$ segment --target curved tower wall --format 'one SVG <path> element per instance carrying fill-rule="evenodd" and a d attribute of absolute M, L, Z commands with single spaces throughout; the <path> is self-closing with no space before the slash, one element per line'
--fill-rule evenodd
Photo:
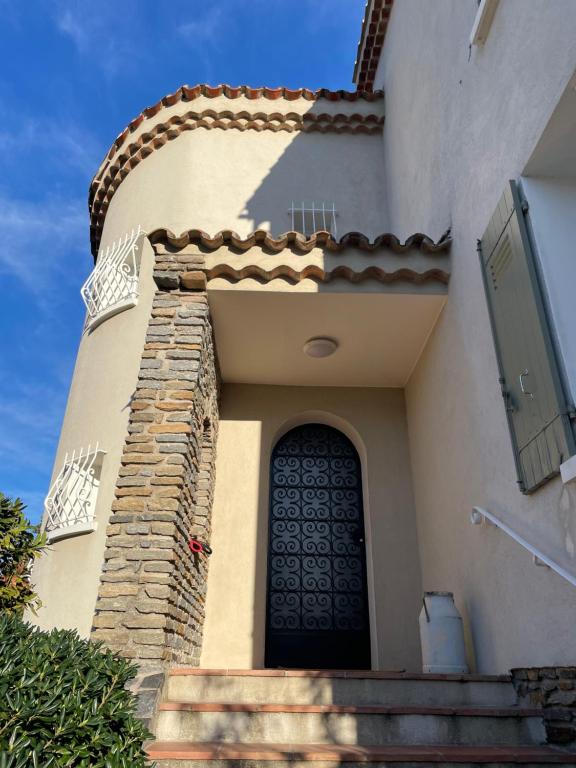
<path fill-rule="evenodd" d="M 278 234 L 290 230 L 291 222 L 288 211 L 292 202 L 334 202 L 337 212 L 338 234 L 355 230 L 372 237 L 388 230 L 384 206 L 384 176 L 381 126 L 363 122 L 370 114 L 382 118 L 382 101 L 277 100 L 238 98 L 222 98 L 203 97 L 162 110 L 127 138 L 108 164 L 101 166 L 102 181 L 99 189 L 107 189 L 108 167 L 119 166 L 124 173 L 128 167 L 122 158 L 129 154 L 135 161 L 140 156 L 133 147 L 143 147 L 149 154 L 137 163 L 120 184 L 106 209 L 102 243 L 138 223 L 148 232 L 162 226 L 177 233 L 193 227 L 213 234 L 223 229 L 232 229 L 243 237 L 260 228 Z M 185 116 L 192 111 L 196 114 L 262 115 L 273 119 L 200 118 L 158 134 L 166 142 L 158 148 L 141 138 L 153 135 L 179 113 Z M 335 122 L 320 124 L 316 130 L 293 130 L 295 122 L 286 119 L 286 115 L 314 116 L 327 115 Z M 343 131 L 374 131 L 370 134 Z"/>
<path fill-rule="evenodd" d="M 66 454 L 97 444 L 104 452 L 95 515 L 97 527 L 92 533 L 59 540 L 51 544 L 34 569 L 34 580 L 43 605 L 37 616 L 29 618 L 45 630 L 54 627 L 77 628 L 82 636 L 88 636 L 91 628 L 106 539 L 106 533 L 130 412 L 130 404 L 136 384 L 155 288 L 152 276 L 152 247 L 143 241 L 138 304 L 131 309 L 109 318 L 91 332 L 84 332 L 81 339 L 53 469 L 52 483 L 63 466 Z"/>
<path fill-rule="evenodd" d="M 147 234 L 160 227 L 177 233 L 194 227 L 212 234 L 227 228 L 244 236 L 259 228 L 277 234 L 291 229 L 290 204 L 306 201 L 335 203 L 338 235 L 357 230 L 372 238 L 388 229 L 384 204 L 384 176 L 381 127 L 383 107 L 381 100 L 306 99 L 228 98 L 222 95 L 214 99 L 203 96 L 162 108 L 132 131 L 102 165 L 96 177 L 105 186 L 112 166 L 126 170 L 125 157 L 133 157 L 132 167 L 101 210 L 96 234 L 104 248 L 139 225 Z M 129 424 L 130 406 L 137 384 L 155 290 L 152 248 L 145 238 L 142 243 L 138 306 L 113 316 L 82 336 L 55 462 L 53 480 L 61 469 L 66 453 L 96 443 L 105 452 L 96 507 L 97 529 L 92 533 L 56 541 L 36 566 L 34 575 L 44 606 L 34 620 L 42 627 L 76 627 L 84 637 L 90 633 L 102 570 L 108 525 Z"/>

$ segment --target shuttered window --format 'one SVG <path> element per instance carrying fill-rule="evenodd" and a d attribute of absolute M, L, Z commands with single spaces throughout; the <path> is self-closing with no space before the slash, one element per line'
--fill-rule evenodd
<path fill-rule="evenodd" d="M 568 410 L 545 312 L 536 269 L 518 189 L 515 182 L 510 182 L 480 242 L 481 262 L 500 372 L 500 381 L 515 454 L 519 485 L 523 492 L 530 493 L 559 472 L 559 465 L 576 451 Z"/>

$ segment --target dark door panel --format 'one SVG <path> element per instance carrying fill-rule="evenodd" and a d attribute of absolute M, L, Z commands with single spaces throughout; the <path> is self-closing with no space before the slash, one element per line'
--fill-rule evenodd
<path fill-rule="evenodd" d="M 293 429 L 278 442 L 272 454 L 271 474 L 266 651 L 266 667 L 370 669 L 369 619 L 367 600 L 361 470 L 357 452 L 349 440 L 337 430 L 324 425 L 310 424 Z"/>

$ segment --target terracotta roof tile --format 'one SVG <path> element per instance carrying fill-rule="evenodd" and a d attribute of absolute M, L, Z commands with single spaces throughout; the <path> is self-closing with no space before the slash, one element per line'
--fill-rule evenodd
<path fill-rule="evenodd" d="M 178 235 L 164 228 L 153 230 L 148 236 L 151 243 L 163 243 L 178 249 L 193 244 L 210 252 L 226 246 L 242 251 L 258 246 L 276 254 L 287 248 L 303 253 L 309 252 L 315 248 L 321 248 L 333 252 L 339 252 L 351 247 L 365 251 L 374 252 L 381 249 L 387 249 L 396 254 L 404 254 L 412 250 L 417 249 L 426 254 L 435 254 L 449 251 L 452 243 L 450 236 L 445 236 L 436 243 L 432 239 L 421 233 L 415 233 L 403 243 L 394 235 L 390 233 L 381 234 L 372 241 L 364 234 L 357 232 L 349 232 L 336 240 L 328 231 L 319 231 L 308 237 L 298 232 L 290 231 L 276 237 L 263 230 L 257 230 L 244 238 L 231 230 L 223 230 L 212 236 L 199 229 L 191 229 Z"/>
<path fill-rule="evenodd" d="M 383 96 L 383 92 L 365 92 L 360 89 L 354 92 L 339 90 L 333 91 L 323 88 L 313 91 L 305 88 L 291 89 L 283 87 L 275 88 L 262 87 L 256 88 L 245 85 L 234 87 L 224 84 L 216 86 L 210 86 L 206 84 L 199 84 L 192 87 L 184 85 L 171 94 L 167 95 L 151 106 L 144 109 L 140 115 L 131 121 L 115 140 L 108 154 L 109 158 L 121 146 L 129 134 L 139 127 L 143 121 L 156 115 L 164 108 L 172 106 L 181 101 L 191 101 L 202 96 L 209 98 L 224 96 L 231 99 L 235 99 L 243 96 L 249 99 L 257 99 L 262 98 L 270 100 L 284 99 L 290 101 L 302 98 L 311 101 L 322 99 L 333 101 L 346 101 L 351 102 L 361 100 L 373 101 Z"/>
<path fill-rule="evenodd" d="M 331 270 L 327 270 L 315 265 L 309 265 L 298 271 L 287 265 L 280 265 L 270 270 L 266 270 L 256 265 L 250 265 L 240 269 L 236 269 L 227 264 L 221 264 L 206 270 L 207 279 L 224 278 L 232 282 L 237 282 L 245 279 L 252 278 L 264 283 L 280 278 L 296 284 L 308 278 L 320 283 L 327 283 L 337 278 L 343 278 L 354 284 L 370 279 L 387 284 L 400 281 L 404 281 L 420 284 L 431 282 L 438 282 L 446 285 L 449 281 L 449 273 L 439 269 L 432 269 L 421 272 L 405 268 L 389 272 L 377 266 L 371 266 L 357 272 L 348 266 L 340 265 Z"/>
<path fill-rule="evenodd" d="M 169 251 L 180 250 L 192 245 L 206 252 L 214 252 L 224 248 L 241 254 L 255 247 L 272 254 L 287 252 L 305 254 L 317 248 L 337 255 L 349 248 L 355 248 L 376 257 L 378 251 L 387 250 L 396 255 L 407 255 L 415 250 L 430 256 L 447 254 L 451 246 L 451 240 L 448 233 L 436 243 L 423 234 L 415 233 L 403 243 L 394 235 L 385 233 L 372 240 L 359 232 L 350 232 L 336 240 L 328 231 L 319 231 L 308 237 L 294 230 L 276 237 L 260 229 L 243 238 L 231 230 L 223 230 L 211 236 L 199 229 L 192 229 L 177 235 L 166 229 L 157 229 L 148 235 L 149 241 L 156 246 L 161 245 Z M 264 284 L 275 279 L 282 279 L 294 284 L 310 279 L 320 283 L 327 283 L 340 278 L 356 284 L 370 279 L 385 284 L 403 281 L 419 284 L 432 282 L 448 285 L 450 274 L 436 265 L 429 269 L 395 268 L 390 272 L 378 263 L 355 269 L 345 264 L 338 264 L 326 270 L 323 265 L 306 263 L 300 267 L 280 262 L 269 268 L 250 263 L 235 267 L 225 256 L 224 262 L 206 266 L 202 269 L 208 280 L 222 278 L 230 282 L 252 279 Z M 306 260 L 299 256 L 297 262 Z"/>
<path fill-rule="evenodd" d="M 354 70 L 353 79 L 356 83 L 359 90 L 367 92 L 372 92 L 378 63 L 384 42 L 389 18 L 394 0 L 367 0 Z"/>

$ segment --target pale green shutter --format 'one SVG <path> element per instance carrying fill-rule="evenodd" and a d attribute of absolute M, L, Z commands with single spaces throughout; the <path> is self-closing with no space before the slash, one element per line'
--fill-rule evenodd
<path fill-rule="evenodd" d="M 566 400 L 545 313 L 535 265 L 516 182 L 510 182 L 480 242 L 481 262 L 500 371 L 500 379 L 516 460 L 520 489 L 528 494 L 558 472 L 560 464 L 576 452 Z"/>

